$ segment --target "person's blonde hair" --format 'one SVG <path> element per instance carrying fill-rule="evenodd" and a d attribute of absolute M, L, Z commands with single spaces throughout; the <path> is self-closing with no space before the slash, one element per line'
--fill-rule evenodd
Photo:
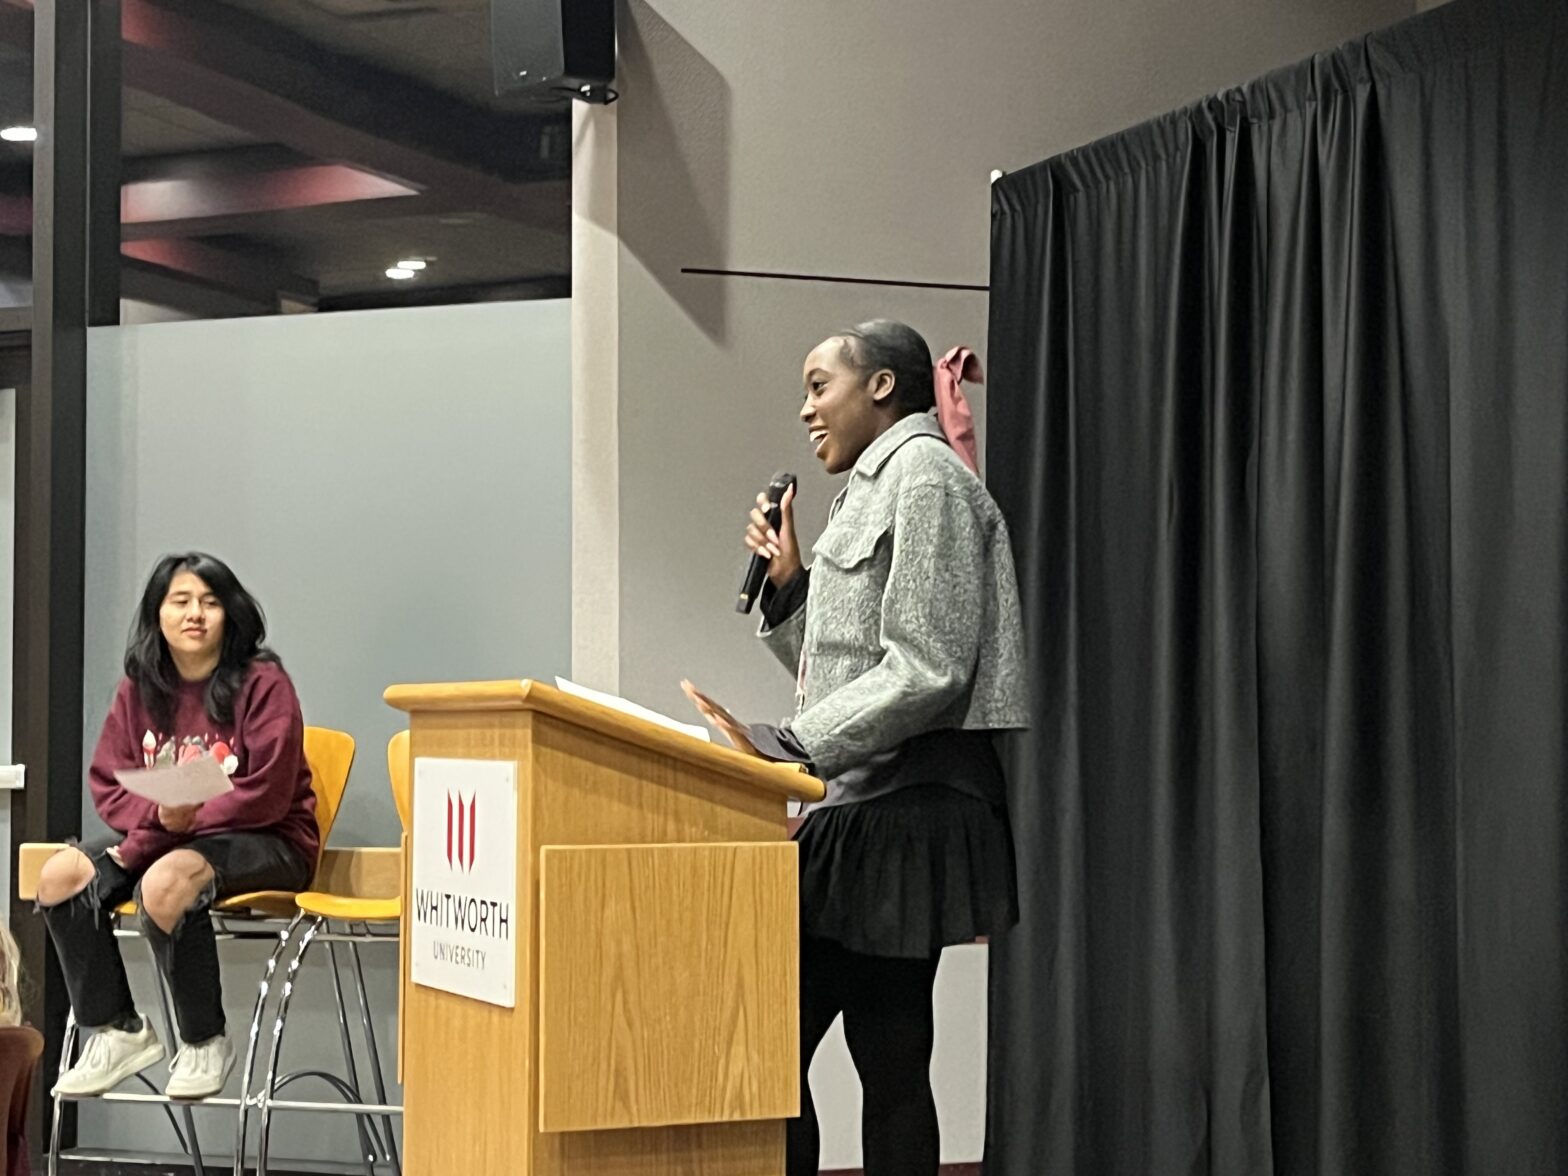
<path fill-rule="evenodd" d="M 20 990 L 20 953 L 19 948 L 7 924 L 0 920 L 0 1026 L 16 1026 L 22 1023 L 22 1008 Z"/>

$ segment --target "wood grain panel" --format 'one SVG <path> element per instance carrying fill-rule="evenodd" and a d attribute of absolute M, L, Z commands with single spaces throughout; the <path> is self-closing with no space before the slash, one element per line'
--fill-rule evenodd
<path fill-rule="evenodd" d="M 674 757 L 654 755 L 605 735 L 538 715 L 530 717 L 536 745 L 534 802 L 539 845 L 685 843 L 689 842 L 785 840 L 785 798 L 753 789 L 723 772 L 711 771 Z"/>
<path fill-rule="evenodd" d="M 536 841 L 543 846 L 786 841 L 786 806 L 779 795 L 754 791 L 729 775 L 706 772 L 679 757 L 651 755 L 605 731 L 538 715 L 532 724 L 534 755 L 530 779 Z M 599 1132 L 538 1133 L 533 1143 L 531 1176 L 781 1176 L 784 1170 L 784 1123 L 763 1121 Z"/>
<path fill-rule="evenodd" d="M 411 930 L 409 897 L 413 892 L 411 882 L 412 864 L 410 854 L 410 834 L 405 830 L 400 840 L 401 872 L 401 893 L 404 897 L 400 910 L 399 929 L 398 972 L 398 1013 L 396 1075 L 400 1085 L 404 1082 L 404 1064 L 407 1036 L 407 997 L 411 974 L 410 959 Z"/>
<path fill-rule="evenodd" d="M 411 983 L 405 989 L 404 1107 L 404 1169 L 408 1176 L 448 1176 L 453 1173 L 529 1174 L 533 1122 L 533 1028 L 527 1014 Z M 416 714 L 411 727 L 413 756 L 514 761 L 520 764 L 519 787 L 523 787 L 532 746 L 524 712 L 507 715 Z M 532 904 L 520 902 L 516 910 L 516 962 L 520 1003 L 524 979 L 532 973 Z M 518 894 L 531 894 L 531 831 L 527 804 L 520 799 L 518 810 Z"/>
<path fill-rule="evenodd" d="M 785 1171 L 785 1124 L 777 1120 L 678 1127 L 551 1135 L 541 1137 L 540 1144 L 555 1147 L 553 1166 L 534 1170 L 575 1176 L 782 1176 Z"/>
<path fill-rule="evenodd" d="M 784 1118 L 799 1114 L 797 856 L 793 843 L 543 847 L 540 856 L 540 1131 L 578 1131 Z"/>

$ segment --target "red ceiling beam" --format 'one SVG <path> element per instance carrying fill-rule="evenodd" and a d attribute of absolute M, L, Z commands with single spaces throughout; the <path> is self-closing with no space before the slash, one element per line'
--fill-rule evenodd
<path fill-rule="evenodd" d="M 314 303 L 320 294 L 316 283 L 292 273 L 285 268 L 262 260 L 188 240 L 126 241 L 121 248 L 122 257 L 205 282 L 218 288 L 275 298 L 280 293 L 298 301 Z"/>
<path fill-rule="evenodd" d="M 538 119 L 492 114 L 395 74 L 335 56 L 274 25 L 207 2 L 160 4 L 147 0 L 122 0 L 123 75 L 126 86 L 196 111 L 266 142 L 283 144 L 314 160 L 344 161 L 439 198 L 442 205 L 483 212 L 566 234 L 569 230 L 569 179 L 532 180 L 495 174 L 508 146 L 525 142 Z M 29 0 L 0 0 L 0 37 L 20 43 L 31 38 Z"/>
<path fill-rule="evenodd" d="M 286 222 L 288 214 L 308 209 L 347 205 L 360 212 L 385 201 L 418 197 L 413 187 L 347 166 L 336 164 L 308 164 L 239 174 L 154 178 L 130 182 L 121 187 L 122 240 L 142 240 L 245 232 L 264 223 Z M 32 234 L 32 201 L 25 196 L 0 194 L 0 236 L 26 236 Z"/>
<path fill-rule="evenodd" d="M 214 247 L 200 242 L 178 240 L 167 242 L 126 242 L 122 247 L 122 296 L 167 304 L 211 316 L 275 312 L 280 295 L 311 305 L 319 300 L 318 284 L 289 270 L 286 266 L 263 257 Z M 26 237 L 0 237 L 0 272 L 27 272 L 31 244 Z"/>
<path fill-rule="evenodd" d="M 340 204 L 374 202 L 417 195 L 416 188 L 341 164 L 314 164 L 242 175 L 144 180 L 123 185 L 121 197 L 122 234 L 129 240 L 172 235 L 197 236 L 216 231 L 233 232 L 246 217 Z"/>
<path fill-rule="evenodd" d="M 391 74 L 377 84 L 356 85 L 349 70 L 322 67 L 323 51 L 284 53 L 264 42 L 289 40 L 274 27 L 248 21 L 239 10 L 218 11 L 205 2 L 166 6 L 147 0 L 121 0 L 126 85 L 188 107 L 267 142 L 281 143 L 315 159 L 345 160 L 412 185 L 466 201 L 473 209 L 566 232 L 569 226 L 569 181 L 519 182 L 486 171 L 485 157 L 523 139 L 524 120 L 498 118 Z"/>

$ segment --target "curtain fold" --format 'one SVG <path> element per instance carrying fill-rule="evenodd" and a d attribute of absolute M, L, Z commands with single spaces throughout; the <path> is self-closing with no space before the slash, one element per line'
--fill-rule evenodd
<path fill-rule="evenodd" d="M 1447 7 L 997 182 L 993 189 L 988 478 L 1011 523 L 1027 617 L 1036 723 L 1009 748 L 1024 920 L 993 945 L 988 1171 L 994 1176 L 1199 1173 L 1349 1176 L 1568 1172 L 1568 304 L 1568 6 L 1561 0 L 1457 0 Z"/>

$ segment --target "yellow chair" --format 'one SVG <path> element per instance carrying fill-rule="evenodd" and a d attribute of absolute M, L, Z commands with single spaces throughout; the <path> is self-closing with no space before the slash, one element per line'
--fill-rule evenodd
<path fill-rule="evenodd" d="M 277 940 L 263 979 L 249 1031 L 249 1049 L 253 1054 L 270 980 L 301 918 L 295 905 L 295 893 L 285 891 L 263 891 L 232 896 L 214 904 L 211 912 L 219 940 Z M 303 732 L 304 755 L 311 772 L 316 805 L 315 816 L 322 846 L 326 844 L 341 806 L 355 754 L 355 740 L 347 733 L 308 725 Z M 146 1095 L 108 1093 L 96 1097 L 105 1100 L 162 1103 L 183 1149 L 190 1157 L 197 1176 L 205 1172 L 190 1106 L 241 1107 L 246 1099 L 244 1090 L 240 1099 L 210 1098 L 200 1104 L 172 1103 L 142 1074 L 136 1078 L 152 1092 Z M 54 1096 L 47 1171 L 53 1172 L 58 1168 L 63 1097 Z M 37 865 L 62 846 L 23 845 L 23 870 L 35 891 Z M 177 1039 L 169 996 L 154 956 L 154 974 L 161 1005 L 163 1028 L 170 1043 Z M 143 938 L 139 930 L 127 923 L 138 914 L 137 904 L 130 900 L 115 909 L 117 938 Z M 59 1071 L 63 1075 L 74 1060 L 78 1027 L 72 1012 L 67 1021 Z M 262 930 L 260 924 L 278 922 L 291 919 L 284 930 Z M 182 1133 L 173 1113 L 173 1105 L 179 1105 L 186 1130 Z M 236 927 L 235 922 L 253 925 Z"/>
<path fill-rule="evenodd" d="M 312 889 L 292 897 L 307 925 L 290 960 L 277 1011 L 266 1076 L 255 1101 L 259 1109 L 256 1176 L 267 1176 L 270 1144 L 270 1122 L 273 1109 L 324 1110 L 357 1113 L 364 1156 L 372 1165 L 378 1159 L 401 1173 L 391 1116 L 401 1113 L 401 1105 L 388 1103 L 359 951 L 360 943 L 400 943 L 398 934 L 372 931 L 372 927 L 399 929 L 402 911 L 400 850 L 362 851 L 366 868 L 352 876 L 344 875 L 341 888 Z M 280 1102 L 275 1096 L 280 1089 L 306 1073 L 278 1076 L 278 1062 L 295 979 L 313 942 L 319 939 L 328 943 L 347 1074 L 343 1079 L 317 1071 L 309 1075 L 327 1080 L 345 1098 L 343 1103 Z M 349 1037 L 336 950 L 337 943 L 348 944 L 376 1103 L 365 1102 L 360 1092 L 358 1071 Z M 409 731 L 394 734 L 388 745 L 388 777 L 405 840 L 411 817 L 411 768 Z M 235 1155 L 244 1155 L 249 1102 L 241 1105 Z M 371 1115 L 380 1116 L 384 1131 L 378 1134 L 365 1118 Z M 387 855 L 379 865 L 370 855 Z M 396 875 L 385 867 L 396 861 Z"/>
<path fill-rule="evenodd" d="M 312 776 L 312 789 L 316 802 L 315 817 L 321 847 L 325 848 L 340 809 L 356 751 L 355 740 L 347 733 L 325 728 L 307 726 L 304 730 L 304 754 Z M 286 891 L 261 891 L 232 896 L 214 904 L 213 910 L 216 915 L 246 916 L 287 919 L 295 915 L 295 893 Z M 137 904 L 132 900 L 118 906 L 115 913 L 121 918 L 134 917 L 138 912 Z"/>
<path fill-rule="evenodd" d="M 402 896 L 378 897 L 345 896 L 312 889 L 289 897 L 299 910 L 322 921 L 331 920 L 356 923 L 395 923 L 401 918 Z M 411 762 L 409 757 L 410 733 L 406 729 L 393 736 L 388 745 L 388 774 L 394 801 L 402 829 L 406 832 L 411 821 Z"/>

